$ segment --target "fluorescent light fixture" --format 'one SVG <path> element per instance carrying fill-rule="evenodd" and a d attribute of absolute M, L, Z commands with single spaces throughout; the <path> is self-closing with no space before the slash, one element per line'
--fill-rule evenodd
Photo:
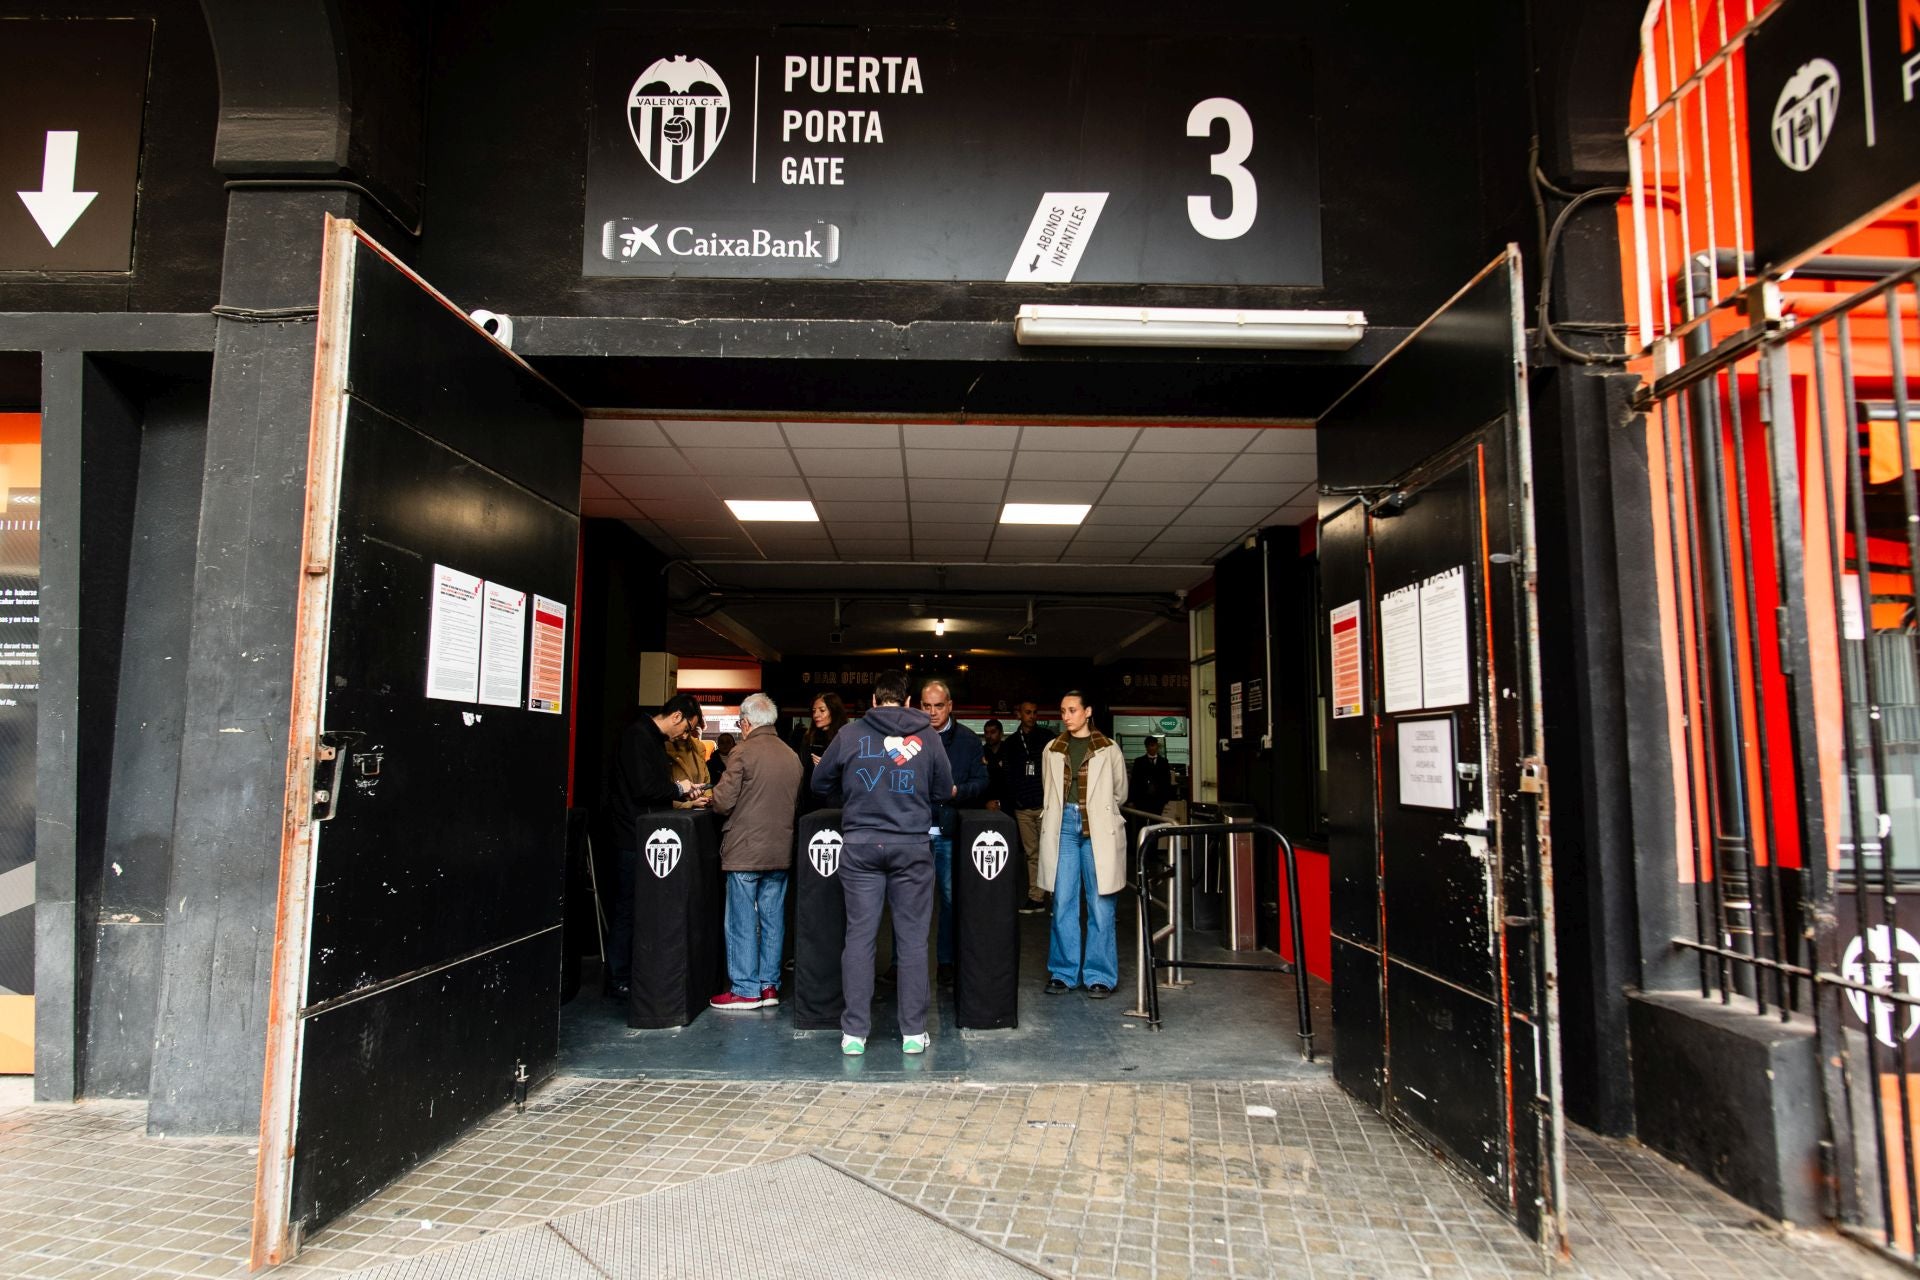
<path fill-rule="evenodd" d="M 1024 305 L 1019 308 L 1015 322 L 1016 342 L 1021 345 L 1116 346 L 1295 349 L 1340 351 L 1353 347 L 1366 332 L 1366 315 L 1361 311 L 1257 310 L 1059 305 Z"/>
<path fill-rule="evenodd" d="M 810 500 L 777 501 L 761 500 L 727 499 L 726 504 L 738 520 L 745 521 L 799 522 L 818 522 L 819 518 Z"/>
<path fill-rule="evenodd" d="M 1090 510 L 1090 504 L 1009 503 L 1004 505 L 1000 523 L 1008 524 L 1077 526 L 1082 523 Z"/>

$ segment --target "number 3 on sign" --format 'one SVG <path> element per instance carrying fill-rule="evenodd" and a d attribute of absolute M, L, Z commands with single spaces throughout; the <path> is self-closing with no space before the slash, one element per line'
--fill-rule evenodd
<path fill-rule="evenodd" d="M 1229 186 L 1229 211 L 1224 217 L 1214 215 L 1211 195 L 1190 195 L 1187 200 L 1189 221 L 1199 234 L 1214 241 L 1240 238 L 1252 227 L 1257 211 L 1257 187 L 1253 175 L 1243 166 L 1253 146 L 1253 125 L 1249 114 L 1237 100 L 1216 96 L 1196 103 L 1187 117 L 1186 132 L 1189 137 L 1209 137 L 1216 120 L 1227 123 L 1226 147 L 1210 156 L 1210 173 L 1227 179 Z"/>

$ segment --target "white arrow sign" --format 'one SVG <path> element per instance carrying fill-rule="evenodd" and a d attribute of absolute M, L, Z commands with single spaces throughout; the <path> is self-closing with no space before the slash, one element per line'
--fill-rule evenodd
<path fill-rule="evenodd" d="M 49 131 L 46 136 L 42 186 L 39 191 L 17 191 L 51 246 L 57 246 L 97 196 L 98 192 L 74 190 L 77 163 L 78 131 Z"/>

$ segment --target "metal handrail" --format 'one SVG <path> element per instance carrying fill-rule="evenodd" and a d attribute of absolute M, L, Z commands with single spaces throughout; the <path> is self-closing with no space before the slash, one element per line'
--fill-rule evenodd
<path fill-rule="evenodd" d="M 1314 1061 L 1313 1035 L 1305 966 L 1304 941 L 1296 852 L 1290 840 L 1274 826 L 1261 822 L 1210 823 L 1180 825 L 1162 822 L 1140 831 L 1135 848 L 1134 884 L 1138 906 L 1141 968 L 1148 975 L 1140 1008 L 1150 1028 L 1160 1030 L 1158 987 L 1151 979 L 1153 970 L 1177 967 L 1230 971 L 1277 972 L 1295 975 L 1298 1028 L 1304 1060 Z M 1272 964 L 1189 960 L 1182 957 L 1161 960 L 1152 950 L 1159 937 L 1151 922 L 1152 884 L 1175 874 L 1175 866 L 1150 866 L 1147 850 L 1163 841 L 1177 837 L 1246 834 L 1270 836 L 1283 854 L 1289 901 L 1289 916 L 1295 961 Z M 1171 914 L 1177 920 L 1180 903 L 1171 901 Z"/>

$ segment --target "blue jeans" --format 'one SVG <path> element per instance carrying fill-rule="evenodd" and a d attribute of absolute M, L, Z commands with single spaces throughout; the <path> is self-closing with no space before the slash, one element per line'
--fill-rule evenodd
<path fill-rule="evenodd" d="M 951 964 L 954 958 L 953 870 L 954 836 L 951 825 L 943 825 L 941 835 L 931 837 L 938 908 L 938 929 L 936 947 L 936 959 L 939 964 Z"/>
<path fill-rule="evenodd" d="M 758 999 L 766 987 L 778 987 L 781 969 L 788 873 L 784 871 L 739 871 L 726 874 L 725 942 L 731 990 L 736 996 Z"/>
<path fill-rule="evenodd" d="M 1118 973 L 1115 896 L 1099 893 L 1091 837 L 1083 830 L 1078 805 L 1068 803 L 1063 814 L 1055 878 L 1052 923 L 1048 961 L 1049 974 L 1072 987 L 1101 984 L 1111 988 L 1117 987 Z M 1081 899 L 1083 891 L 1087 900 L 1085 935 L 1083 940 L 1081 920 Z"/>

